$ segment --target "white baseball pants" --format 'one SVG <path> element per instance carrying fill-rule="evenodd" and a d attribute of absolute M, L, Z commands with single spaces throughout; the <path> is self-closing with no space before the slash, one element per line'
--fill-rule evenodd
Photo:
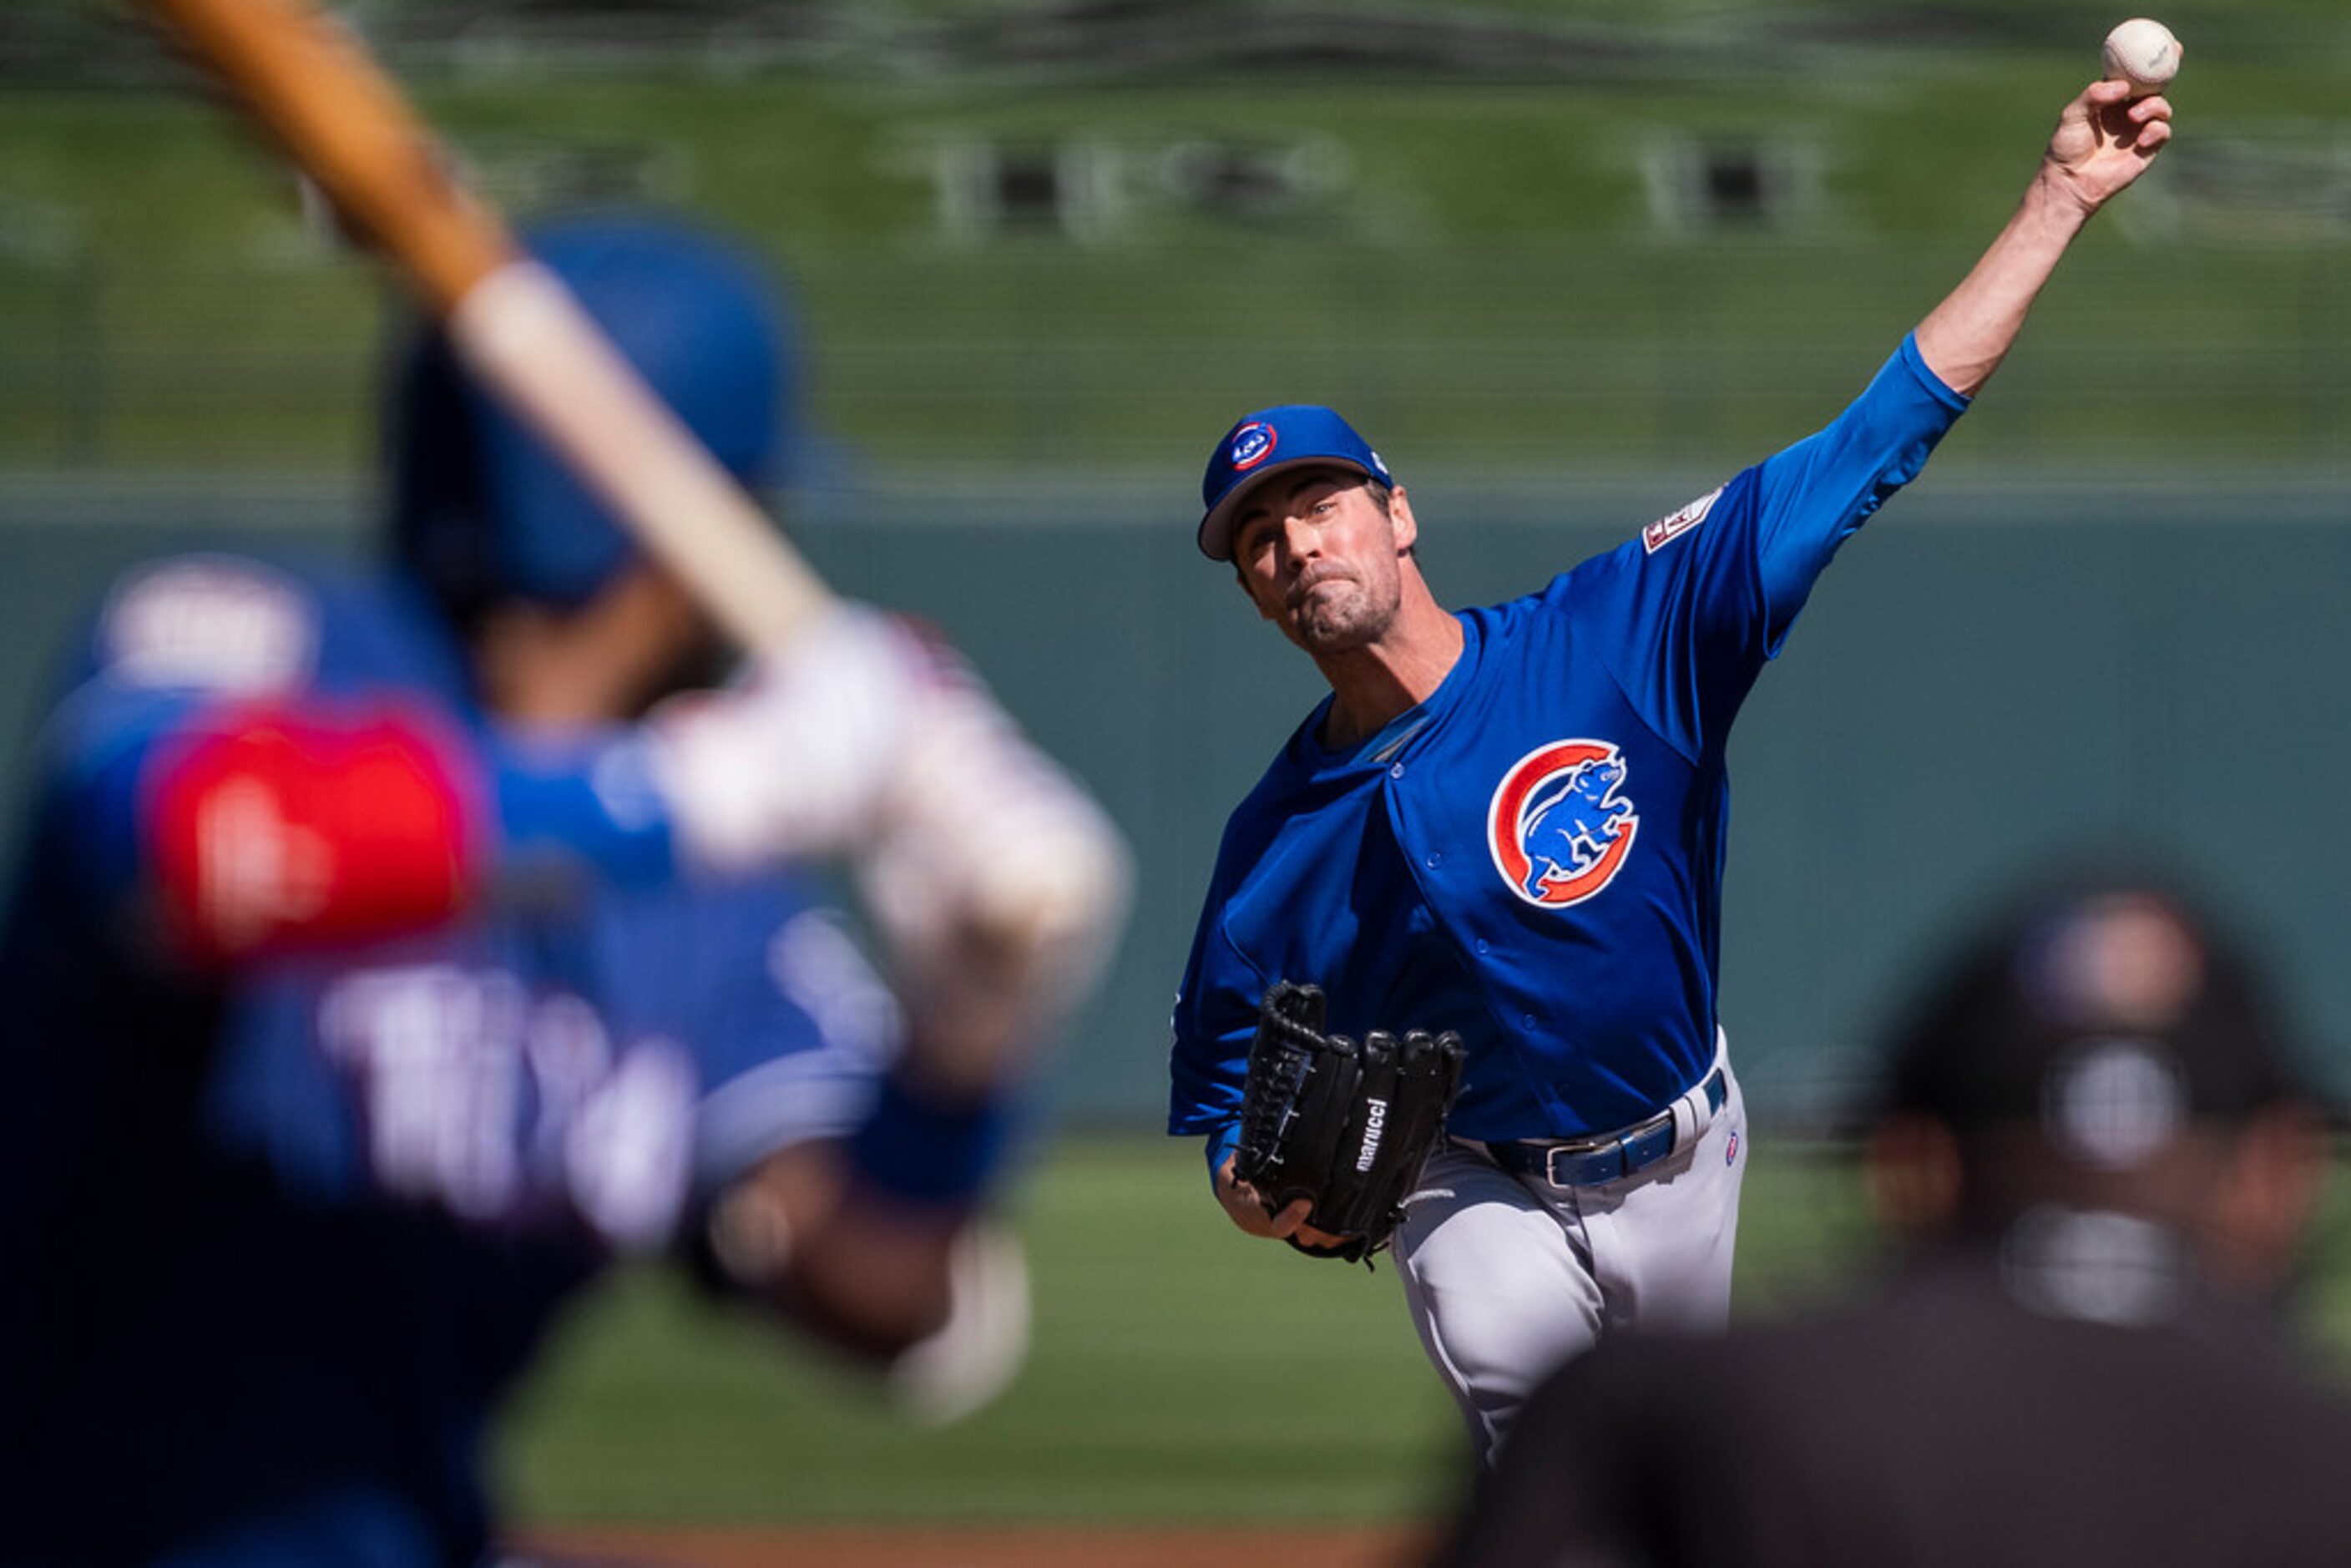
<path fill-rule="evenodd" d="M 1431 1156 L 1397 1233 L 1395 1252 L 1409 1310 L 1425 1349 L 1464 1414 L 1479 1464 L 1488 1464 L 1517 1409 L 1548 1372 L 1618 1328 L 1716 1330 L 1727 1323 L 1739 1199 L 1747 1156 L 1743 1100 L 1726 1057 L 1718 1057 L 1726 1072 L 1726 1096 L 1719 1111 L 1671 1155 L 1630 1176 L 1604 1185 L 1564 1188 L 1500 1170 L 1477 1143 L 1456 1139 Z"/>

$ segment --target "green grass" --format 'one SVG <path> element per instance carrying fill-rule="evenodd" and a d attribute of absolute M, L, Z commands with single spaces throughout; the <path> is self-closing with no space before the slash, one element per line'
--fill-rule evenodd
<path fill-rule="evenodd" d="M 1316 1263 L 1234 1233 L 1210 1198 L 1191 1142 L 1139 1137 L 1079 1139 L 1064 1145 L 1027 1189 L 1021 1210 L 1039 1298 L 1036 1346 L 1024 1377 L 1004 1399 L 957 1427 L 920 1431 L 899 1424 L 863 1389 L 762 1324 L 711 1312 L 663 1273 L 617 1279 L 570 1326 L 512 1423 L 505 1460 L 517 1514 L 531 1522 L 862 1521 L 1301 1521 L 1416 1517 L 1438 1505 L 1462 1444 L 1458 1419 L 1414 1342 L 1393 1272 Z M 1850 1262 L 1860 1227 L 1851 1195 L 1836 1169 L 1769 1154 L 1750 1172 L 1739 1290 L 1750 1305 L 1785 1299 Z"/>
<path fill-rule="evenodd" d="M 626 1521 L 1190 1519 L 1413 1513 L 1456 1429 L 1450 1407 L 1420 1362 L 1391 1271 L 1321 1266 L 1234 1234 L 1208 1197 L 1196 1150 L 1176 1141 L 1139 1138 L 1070 1145 L 1039 1175 L 1021 1205 L 1038 1302 L 1035 1353 L 1019 1384 L 998 1404 L 956 1427 L 924 1431 L 902 1426 L 864 1389 L 759 1324 L 715 1315 L 661 1274 L 619 1280 L 574 1325 L 516 1422 L 510 1455 L 518 1511 L 537 1521 Z"/>
<path fill-rule="evenodd" d="M 502 1457 L 515 1517 L 523 1523 L 1055 1521 L 1201 1522 L 1412 1520 L 1446 1506 L 1464 1447 L 1456 1415 L 1413 1340 L 1391 1266 L 1377 1271 L 1313 1262 L 1234 1233 L 1208 1197 L 1192 1143 L 1137 1135 L 1067 1140 L 1026 1187 L 1020 1211 L 1039 1298 L 1036 1344 L 1024 1376 L 1002 1400 L 957 1427 L 923 1431 L 896 1422 L 862 1386 L 762 1323 L 713 1312 L 661 1272 L 614 1280 L 562 1335 L 508 1427 Z M 1876 1247 L 1849 1161 L 1764 1140 L 1747 1177 L 1735 1297 L 1742 1314 L 1791 1307 L 1853 1275 Z M 2304 1303 L 2327 1347 L 2351 1364 L 2351 1228 L 2339 1182 Z"/>

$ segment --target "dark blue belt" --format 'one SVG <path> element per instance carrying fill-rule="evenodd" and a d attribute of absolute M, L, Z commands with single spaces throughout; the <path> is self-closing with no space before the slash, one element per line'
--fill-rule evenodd
<path fill-rule="evenodd" d="M 1675 1151 L 1675 1110 L 1669 1108 L 1633 1126 L 1614 1132 L 1561 1140 L 1530 1140 L 1484 1145 L 1497 1164 L 1515 1176 L 1539 1177 L 1556 1186 L 1585 1186 L 1604 1185 L 1633 1175 L 1667 1157 Z M 1718 1066 L 1701 1085 L 1709 1116 L 1719 1112 L 1728 1095 L 1724 1071 Z"/>

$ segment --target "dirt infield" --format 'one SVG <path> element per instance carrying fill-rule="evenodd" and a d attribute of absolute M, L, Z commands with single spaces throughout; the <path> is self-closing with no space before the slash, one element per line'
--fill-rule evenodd
<path fill-rule="evenodd" d="M 1032 1527 L 975 1527 L 929 1529 L 609 1528 L 537 1532 L 519 1544 L 516 1568 L 1398 1568 L 1425 1559 L 1429 1535 L 1416 1527 L 1233 1528 Z"/>

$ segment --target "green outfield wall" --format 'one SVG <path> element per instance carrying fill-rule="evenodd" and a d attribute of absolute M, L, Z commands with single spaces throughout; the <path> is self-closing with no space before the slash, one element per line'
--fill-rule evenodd
<path fill-rule="evenodd" d="M 1873 1035 L 1909 975 L 1961 913 L 2023 875 L 2126 844 L 2213 890 L 2281 966 L 2306 1037 L 2337 1083 L 2351 1082 L 2351 967 L 2339 958 L 2350 928 L 2351 782 L 2351 482 L 2282 481 L 2215 489 L 2113 480 L 1942 481 L 1931 473 L 1845 549 L 1749 704 L 1732 744 L 1733 805 L 1721 1010 L 1760 1113 L 1813 1126 L 1861 1082 Z M 1150 1121 L 1162 1108 L 1165 1015 L 1225 816 L 1318 693 L 1311 667 L 1250 612 L 1227 572 L 1193 554 L 1189 475 L 1053 476 L 1017 486 L 998 475 L 966 481 L 937 474 L 791 498 L 806 549 L 845 589 L 931 615 L 972 653 L 1015 710 L 1099 791 L 1136 843 L 1142 876 L 1136 915 L 1105 991 L 1064 1044 L 1059 1097 L 1073 1118 Z M 0 483 L 0 721 L 13 738 L 0 788 L 13 800 L 53 642 L 114 571 L 144 555 L 198 546 L 347 556 L 365 552 L 371 497 L 353 486 L 16 478 Z M 1424 528 L 1424 566 L 1448 603 L 1488 602 L 1527 591 L 1721 478 L 1692 472 L 1606 484 L 1406 471 Z"/>

